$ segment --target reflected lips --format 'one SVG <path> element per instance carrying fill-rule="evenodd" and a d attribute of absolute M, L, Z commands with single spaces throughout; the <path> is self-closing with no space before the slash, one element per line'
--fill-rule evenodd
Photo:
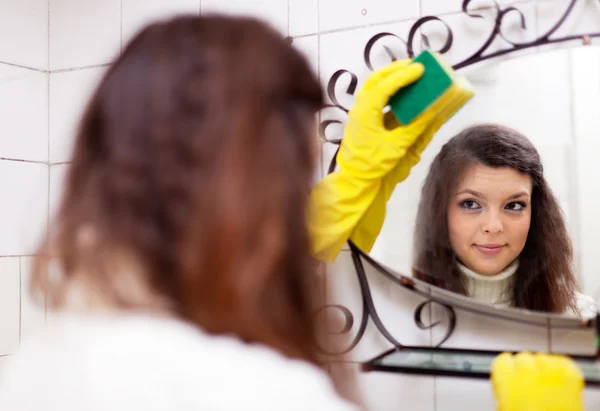
<path fill-rule="evenodd" d="M 505 245 L 491 244 L 486 244 L 484 245 L 476 245 L 475 247 L 482 253 L 488 255 L 494 255 L 499 253 L 503 250 L 504 246 Z"/>

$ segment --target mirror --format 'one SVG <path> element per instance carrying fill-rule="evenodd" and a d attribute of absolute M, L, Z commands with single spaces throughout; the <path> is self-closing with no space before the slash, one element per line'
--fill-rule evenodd
<path fill-rule="evenodd" d="M 587 317 L 595 315 L 596 301 L 600 300 L 600 261 L 596 241 L 600 226 L 596 213 L 600 204 L 600 176 L 595 157 L 600 145 L 597 132 L 600 128 L 600 49 L 592 46 L 513 55 L 510 59 L 492 59 L 460 71 L 476 88 L 476 96 L 440 129 L 407 180 L 397 186 L 388 204 L 385 222 L 370 256 L 394 272 L 423 279 L 430 283 L 499 307 L 514 306 L 540 311 Z M 543 173 L 538 178 L 522 171 L 537 166 L 536 152 L 543 167 Z M 578 291 L 570 292 L 571 280 L 577 281 Z M 569 240 L 572 245 L 572 269 L 570 263 Z M 447 142 L 445 155 L 436 158 Z"/>

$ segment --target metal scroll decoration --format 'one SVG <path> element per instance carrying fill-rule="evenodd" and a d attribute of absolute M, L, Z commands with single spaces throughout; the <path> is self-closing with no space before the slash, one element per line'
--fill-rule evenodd
<path fill-rule="evenodd" d="M 516 12 L 520 17 L 520 25 L 524 31 L 527 27 L 526 17 L 516 6 L 502 7 L 495 0 L 491 0 L 495 13 L 494 23 L 491 31 L 476 51 L 468 57 L 452 66 L 456 70 L 461 69 L 486 60 L 535 47 L 581 39 L 585 44 L 589 44 L 591 38 L 600 37 L 600 32 L 556 37 L 552 37 L 564 23 L 572 12 L 577 0 L 571 0 L 564 12 L 555 24 L 545 33 L 533 40 L 520 43 L 510 41 L 503 33 L 502 29 L 506 16 Z M 370 318 L 379 332 L 396 348 L 400 348 L 404 345 L 388 331 L 377 312 L 363 264 L 364 260 L 378 272 L 399 285 L 426 296 L 415 289 L 409 278 L 399 278 L 373 260 L 349 240 L 350 248 L 360 287 L 362 299 L 362 312 L 357 332 L 343 350 L 333 351 L 320 347 L 325 355 L 341 355 L 349 352 L 356 347 L 364 335 Z M 416 21 L 410 28 L 407 41 L 402 40 L 398 35 L 390 32 L 381 32 L 371 37 L 367 42 L 363 51 L 363 57 L 366 68 L 373 72 L 373 49 L 382 39 L 392 37 L 403 43 L 408 57 L 413 57 L 415 53 L 415 43 L 419 38 L 425 47 L 431 49 L 428 38 L 421 32 L 421 28 L 432 21 L 444 24 L 447 33 L 444 44 L 436 52 L 443 54 L 451 50 L 454 43 L 454 36 L 450 26 L 439 16 L 425 16 Z M 357 91 L 358 75 L 348 70 L 340 69 L 331 76 L 326 87 L 328 96 L 332 103 L 325 107 L 340 111 L 346 116 L 350 108 L 341 103 L 341 97 L 353 97 Z M 441 339 L 434 346 L 439 347 L 451 337 L 456 325 L 456 315 L 453 307 L 442 302 L 428 298 L 415 309 L 413 317 L 415 325 L 422 330 L 443 326 L 441 322 L 426 323 L 423 319 L 423 314 L 430 305 L 435 304 L 441 306 L 448 320 L 444 322 L 446 329 Z M 341 135 L 328 135 L 332 125 L 343 126 L 344 121 L 330 119 L 319 122 L 319 137 L 325 142 L 339 146 L 342 139 Z M 342 305 L 330 305 L 320 308 L 319 313 L 329 310 L 339 311 L 344 316 L 344 325 L 335 334 L 347 334 L 352 330 L 355 320 L 350 310 Z M 471 0 L 462 0 L 462 12 L 470 18 L 481 19 L 482 15 L 470 10 Z M 495 40 L 500 38 L 507 43 L 508 47 L 495 51 L 488 51 Z M 383 46 L 385 52 L 391 61 L 397 60 L 398 56 L 389 47 Z M 329 166 L 328 173 L 332 173 L 336 166 L 337 150 Z M 342 88 L 345 96 L 337 95 L 343 83 L 348 85 Z"/>
<path fill-rule="evenodd" d="M 503 28 L 507 16 L 515 13 L 519 14 L 521 27 L 524 31 L 527 27 L 526 16 L 515 6 L 503 7 L 495 0 L 490 0 L 495 11 L 494 24 L 489 34 L 475 52 L 463 60 L 453 65 L 454 69 L 458 70 L 493 58 L 536 47 L 582 39 L 586 45 L 594 38 L 600 37 L 600 32 L 554 37 L 553 36 L 560 28 L 571 14 L 576 3 L 583 0 L 570 0 L 566 9 L 558 20 L 548 31 L 531 41 L 519 42 L 512 41 L 504 35 Z M 441 17 L 433 16 L 425 16 L 416 21 L 411 27 L 406 42 L 396 34 L 389 32 L 381 32 L 371 37 L 367 42 L 363 51 L 363 57 L 366 68 L 372 71 L 374 68 L 372 63 L 374 46 L 379 43 L 382 39 L 392 37 L 405 45 L 405 54 L 409 57 L 415 56 L 415 47 L 417 40 L 421 40 L 424 46 L 429 48 L 429 40 L 426 35 L 421 34 L 421 29 L 432 22 L 436 22 L 445 26 L 447 34 L 443 45 L 439 49 L 434 51 L 444 54 L 451 50 L 454 44 L 454 36 L 451 28 Z M 327 94 L 332 103 L 325 106 L 348 114 L 349 108 L 340 102 L 339 92 L 343 81 L 349 82 L 342 92 L 348 96 L 354 96 L 357 90 L 358 80 L 357 74 L 345 69 L 340 69 L 331 76 L 326 87 Z M 328 131 L 332 125 L 337 124 L 341 126 L 345 123 L 340 120 L 325 120 L 320 123 L 319 132 L 320 138 L 326 142 L 339 145 L 342 137 L 338 135 L 329 136 Z M 482 15 L 469 10 L 472 0 L 462 0 L 462 13 L 473 19 L 484 19 Z M 502 39 L 509 46 L 496 51 L 488 51 L 496 39 Z M 400 58 L 391 48 L 384 46 L 385 51 L 392 62 Z"/>

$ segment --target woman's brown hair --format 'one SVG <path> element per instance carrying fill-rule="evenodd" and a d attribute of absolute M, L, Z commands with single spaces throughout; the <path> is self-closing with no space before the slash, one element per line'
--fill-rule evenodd
<path fill-rule="evenodd" d="M 318 267 L 310 256 L 306 220 L 306 207 L 314 174 L 316 141 L 314 119 L 323 102 L 322 88 L 306 60 L 278 33 L 255 19 L 216 16 L 180 17 L 146 26 L 127 46 L 100 83 L 87 108 L 78 133 L 61 206 L 41 253 L 58 261 L 60 277 L 44 276 L 49 259 L 39 257 L 34 272 L 34 289 L 46 291 L 50 306 L 61 307 L 70 299 L 70 284 L 83 284 L 112 307 L 131 309 L 153 309 L 159 306 L 213 334 L 235 334 L 243 340 L 271 346 L 288 356 L 317 363 L 314 337 L 313 304 Z"/>
<path fill-rule="evenodd" d="M 520 263 L 517 271 L 512 298 L 515 307 L 539 311 L 561 313 L 568 309 L 574 309 L 574 296 L 577 285 L 572 265 L 573 250 L 560 207 L 543 175 L 543 169 L 539 154 L 533 145 L 526 137 L 514 130 L 500 125 L 485 124 L 468 127 L 445 144 L 433 161 L 423 187 L 416 221 L 414 259 L 414 273 L 415 277 L 440 287 L 465 295 L 466 291 L 455 263 L 457 257 L 451 246 L 448 231 L 448 206 L 456 188 L 467 169 L 475 164 L 481 164 L 491 167 L 509 167 L 530 177 L 533 185 L 531 223 L 526 243 L 519 259 Z"/>

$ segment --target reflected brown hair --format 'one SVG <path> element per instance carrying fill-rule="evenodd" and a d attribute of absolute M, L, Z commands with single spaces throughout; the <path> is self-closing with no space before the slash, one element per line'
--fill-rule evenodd
<path fill-rule="evenodd" d="M 61 275 L 55 278 L 44 276 L 49 259 L 39 257 L 34 272 L 34 289 L 47 291 L 49 305 L 62 308 L 70 299 L 71 284 L 79 284 L 112 307 L 131 309 L 165 309 L 213 334 L 233 333 L 245 341 L 263 343 L 288 356 L 317 363 L 313 315 L 317 266 L 310 256 L 306 220 L 306 207 L 314 174 L 316 141 L 314 119 L 323 102 L 321 86 L 304 58 L 281 36 L 258 20 L 218 16 L 180 17 L 150 25 L 133 38 L 103 78 L 89 104 L 78 133 L 61 206 L 41 253 L 57 260 Z"/>
<path fill-rule="evenodd" d="M 574 296 L 577 285 L 572 265 L 573 250 L 560 207 L 543 175 L 543 169 L 539 154 L 533 145 L 526 137 L 514 130 L 500 125 L 485 124 L 468 127 L 445 144 L 433 161 L 423 187 L 416 221 L 414 255 L 414 276 L 437 286 L 465 295 L 466 291 L 455 263 L 457 257 L 451 246 L 448 230 L 448 209 L 450 200 L 466 170 L 475 164 L 481 164 L 491 167 L 509 167 L 530 177 L 533 185 L 531 223 L 526 243 L 520 257 L 520 263 L 516 276 L 512 298 L 513 306 L 532 310 L 559 313 L 575 308 Z"/>

